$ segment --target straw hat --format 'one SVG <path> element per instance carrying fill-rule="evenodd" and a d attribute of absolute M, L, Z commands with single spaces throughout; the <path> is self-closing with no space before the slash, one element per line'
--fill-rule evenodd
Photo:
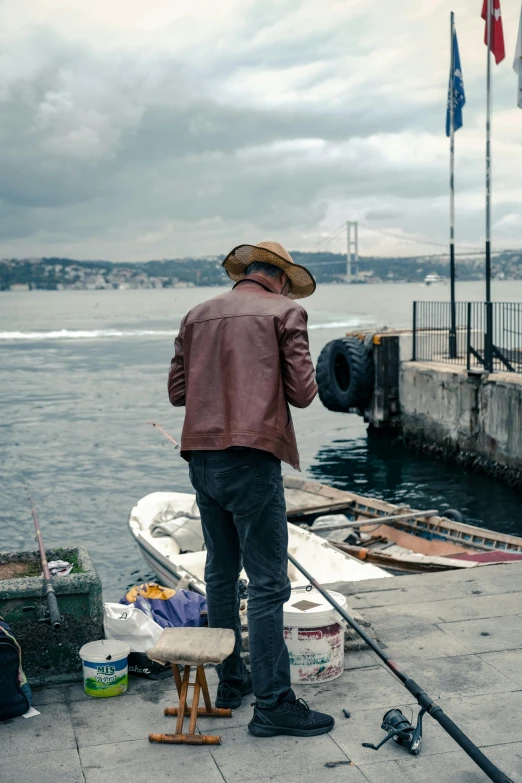
<path fill-rule="evenodd" d="M 231 251 L 222 263 L 228 275 L 233 281 L 237 282 L 245 278 L 245 270 L 251 263 L 258 262 L 269 263 L 283 270 L 287 275 L 291 284 L 289 299 L 299 299 L 307 297 L 314 293 L 316 284 L 312 274 L 303 266 L 296 264 L 290 255 L 282 245 L 276 242 L 268 241 L 263 241 L 254 246 L 249 244 L 245 244 L 238 246 Z"/>

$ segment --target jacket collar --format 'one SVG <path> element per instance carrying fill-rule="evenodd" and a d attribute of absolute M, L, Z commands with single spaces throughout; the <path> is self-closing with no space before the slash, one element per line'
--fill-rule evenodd
<path fill-rule="evenodd" d="M 239 281 L 234 285 L 234 289 L 243 284 L 248 283 L 253 283 L 259 285 L 268 291 L 277 294 L 281 293 L 277 286 L 273 283 L 264 277 L 260 275 L 256 274 L 252 274 Z"/>

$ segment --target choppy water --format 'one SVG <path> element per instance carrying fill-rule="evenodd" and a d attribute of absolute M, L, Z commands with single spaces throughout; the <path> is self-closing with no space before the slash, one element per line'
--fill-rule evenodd
<path fill-rule="evenodd" d="M 22 478 L 26 478 L 32 490 L 47 545 L 83 544 L 89 548 L 103 581 L 106 599 L 118 599 L 128 585 L 150 576 L 126 528 L 130 508 L 142 496 L 155 490 L 191 490 L 186 464 L 158 432 L 145 424 L 149 419 L 161 423 L 176 437 L 181 431 L 183 412 L 170 406 L 166 391 L 167 372 L 173 350 L 173 341 L 183 314 L 198 302 L 219 293 L 219 288 L 170 290 L 0 293 L 0 550 L 34 547 L 34 532 Z M 356 416 L 328 412 L 317 399 L 309 409 L 293 413 L 305 475 L 345 488 L 424 508 L 457 508 L 494 529 L 522 533 L 521 493 L 457 467 L 368 440 L 363 420 Z M 415 284 L 371 286 L 320 286 L 313 298 L 305 301 L 309 314 L 311 350 L 315 359 L 325 343 L 358 326 L 410 326 L 412 299 L 447 299 L 448 288 L 424 288 Z M 494 283 L 498 300 L 521 301 L 522 282 Z M 475 283 L 460 285 L 459 298 L 481 299 L 483 284 Z"/>

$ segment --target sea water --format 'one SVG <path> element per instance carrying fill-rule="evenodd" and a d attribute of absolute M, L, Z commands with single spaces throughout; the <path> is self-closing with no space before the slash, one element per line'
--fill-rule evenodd
<path fill-rule="evenodd" d="M 0 293 L 0 550 L 35 549 L 33 525 L 23 479 L 30 483 L 46 546 L 86 545 L 103 580 L 105 600 L 118 600 L 129 586 L 151 577 L 126 527 L 130 509 L 141 496 L 157 490 L 192 491 L 186 463 L 160 433 L 145 422 L 158 421 L 177 439 L 181 432 L 184 410 L 171 407 L 167 395 L 167 375 L 177 329 L 185 312 L 197 303 L 222 292 L 220 288 Z M 317 398 L 308 410 L 292 410 L 304 475 L 342 488 L 421 508 L 456 508 L 493 529 L 522 535 L 521 492 L 450 464 L 367 439 L 364 421 L 356 415 L 328 412 Z M 359 327 L 409 327 L 413 299 L 448 299 L 448 288 L 409 284 L 366 286 L 324 285 L 304 303 L 309 313 L 310 344 L 314 362 L 325 343 Z M 507 301 L 522 300 L 522 281 L 494 282 L 495 299 Z M 480 299 L 484 292 L 482 282 L 458 285 L 460 299 Z"/>

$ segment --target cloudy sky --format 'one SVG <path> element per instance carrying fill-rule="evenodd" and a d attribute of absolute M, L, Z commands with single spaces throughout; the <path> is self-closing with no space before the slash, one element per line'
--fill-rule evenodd
<path fill-rule="evenodd" d="M 463 129 L 457 133 L 457 241 L 464 246 L 482 246 L 484 231 L 485 66 L 481 0 L 241 0 L 0 0 L 0 256 L 66 255 L 86 259 L 134 260 L 224 253 L 236 244 L 273 237 L 292 249 L 344 249 L 343 235 L 324 241 L 346 220 L 360 220 L 360 253 L 437 252 L 437 244 L 446 242 L 448 206 L 448 143 L 444 133 L 449 57 L 449 11 L 455 10 L 467 100 Z M 522 247 L 522 111 L 516 107 L 517 81 L 512 66 L 520 12 L 520 0 L 502 0 L 507 59 L 494 69 L 493 174 L 494 190 L 493 230 L 496 247 Z"/>

